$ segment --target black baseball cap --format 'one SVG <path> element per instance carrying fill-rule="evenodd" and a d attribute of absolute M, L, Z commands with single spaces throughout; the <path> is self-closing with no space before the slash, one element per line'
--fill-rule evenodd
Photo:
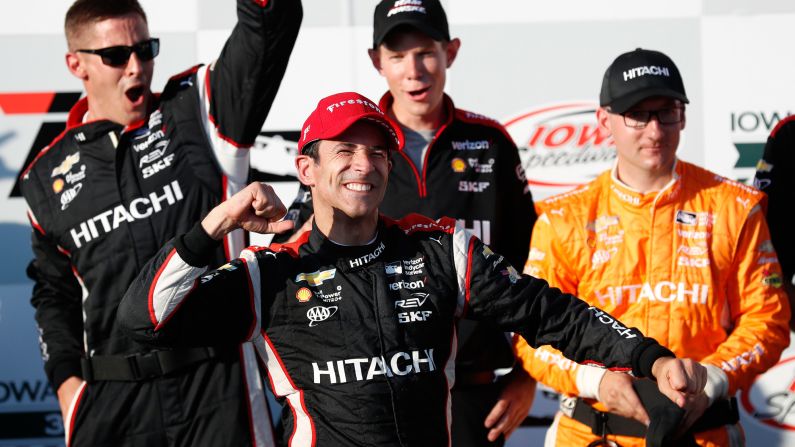
<path fill-rule="evenodd" d="M 416 28 L 436 41 L 450 41 L 449 29 L 446 14 L 439 0 L 383 0 L 375 7 L 373 33 L 373 49 L 377 48 L 383 41 L 390 31 L 401 25 L 408 25 Z"/>
<path fill-rule="evenodd" d="M 637 103 L 649 97 L 658 96 L 670 97 L 688 103 L 682 79 L 678 69 L 672 60 L 666 55 L 658 51 L 637 48 L 636 50 L 622 54 L 615 59 L 605 72 L 601 88 L 600 99 L 600 105 L 604 107 L 609 106 L 613 113 L 623 113 Z"/>

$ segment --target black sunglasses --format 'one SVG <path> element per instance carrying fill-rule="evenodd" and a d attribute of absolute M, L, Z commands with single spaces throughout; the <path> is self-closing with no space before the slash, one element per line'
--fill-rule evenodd
<path fill-rule="evenodd" d="M 152 38 L 139 42 L 131 46 L 114 46 L 98 49 L 79 49 L 75 51 L 78 52 L 99 55 L 102 59 L 103 63 L 110 66 L 120 66 L 126 64 L 133 52 L 136 54 L 141 61 L 149 61 L 155 58 L 159 53 L 160 47 L 158 38 Z"/>

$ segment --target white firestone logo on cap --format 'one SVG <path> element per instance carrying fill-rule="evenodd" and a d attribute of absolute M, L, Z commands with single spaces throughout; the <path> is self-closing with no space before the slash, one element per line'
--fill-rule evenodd
<path fill-rule="evenodd" d="M 416 12 L 424 14 L 428 14 L 426 10 L 422 5 L 422 0 L 396 0 L 393 6 L 387 14 L 387 18 L 399 13 L 408 12 Z"/>
<path fill-rule="evenodd" d="M 334 109 L 342 107 L 346 105 L 359 104 L 364 105 L 373 109 L 379 113 L 383 114 L 379 107 L 371 102 L 356 98 L 358 99 L 351 99 L 338 102 L 330 105 L 326 107 L 329 113 L 333 113 Z"/>
<path fill-rule="evenodd" d="M 623 72 L 624 82 L 641 76 L 650 75 L 670 77 L 669 67 L 651 66 L 639 66 Z"/>

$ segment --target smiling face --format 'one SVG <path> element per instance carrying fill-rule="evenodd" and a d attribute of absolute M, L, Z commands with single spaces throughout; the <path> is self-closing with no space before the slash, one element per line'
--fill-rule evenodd
<path fill-rule="evenodd" d="M 661 124 L 656 116 L 648 122 L 645 127 L 638 129 L 626 126 L 623 115 L 608 112 L 605 108 L 600 108 L 597 112 L 597 120 L 603 129 L 610 132 L 614 139 L 617 151 L 617 172 L 620 179 L 630 186 L 640 189 L 634 184 L 634 180 L 642 178 L 658 178 L 657 186 L 666 182 L 671 177 L 681 133 L 685 125 L 684 118 L 680 123 L 668 124 Z M 641 101 L 626 111 L 655 111 L 683 106 L 680 101 L 667 97 L 652 97 Z"/>
<path fill-rule="evenodd" d="M 333 140 L 321 140 L 319 146 L 316 160 L 308 155 L 299 155 L 296 161 L 300 180 L 311 188 L 316 222 L 320 225 L 324 219 L 344 219 L 355 220 L 368 217 L 374 221 L 377 217 L 377 210 L 384 196 L 391 164 L 388 155 L 388 143 L 384 131 L 376 125 L 359 120 Z"/>
<path fill-rule="evenodd" d="M 447 42 L 440 42 L 413 28 L 401 27 L 390 33 L 378 48 L 369 52 L 373 65 L 386 80 L 394 101 L 391 111 L 399 122 L 411 128 L 431 128 L 440 124 L 443 112 L 443 97 L 446 78 L 446 70 L 452 65 L 461 43 L 457 38 Z M 431 123 L 428 127 L 418 123 Z"/>
<path fill-rule="evenodd" d="M 151 94 L 150 87 L 154 65 L 154 60 L 144 62 L 133 52 L 126 64 L 115 66 L 105 65 L 99 55 L 70 51 L 66 56 L 67 65 L 72 73 L 82 81 L 86 90 L 89 107 L 89 120 L 105 119 L 126 125 L 145 118 Z M 130 46 L 146 40 L 150 37 L 146 21 L 138 14 L 133 13 L 125 15 L 94 22 L 80 33 L 78 41 L 70 42 L 71 50 L 84 49 L 98 49 L 120 45 Z"/>

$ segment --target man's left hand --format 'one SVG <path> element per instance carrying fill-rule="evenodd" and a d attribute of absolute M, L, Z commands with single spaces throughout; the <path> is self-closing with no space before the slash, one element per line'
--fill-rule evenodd
<path fill-rule="evenodd" d="M 505 377 L 506 383 L 497 402 L 488 415 L 484 423 L 485 427 L 489 429 L 488 440 L 494 443 L 502 433 L 506 439 L 515 431 L 526 417 L 533 402 L 537 382 L 523 369 L 517 364 L 512 372 Z"/>
<path fill-rule="evenodd" d="M 694 395 L 703 392 L 707 377 L 707 371 L 702 365 L 695 361 L 690 359 L 681 359 L 670 357 L 661 357 L 655 361 L 652 367 L 652 373 L 656 379 L 660 391 L 680 407 L 685 407 L 689 395 Z"/>

